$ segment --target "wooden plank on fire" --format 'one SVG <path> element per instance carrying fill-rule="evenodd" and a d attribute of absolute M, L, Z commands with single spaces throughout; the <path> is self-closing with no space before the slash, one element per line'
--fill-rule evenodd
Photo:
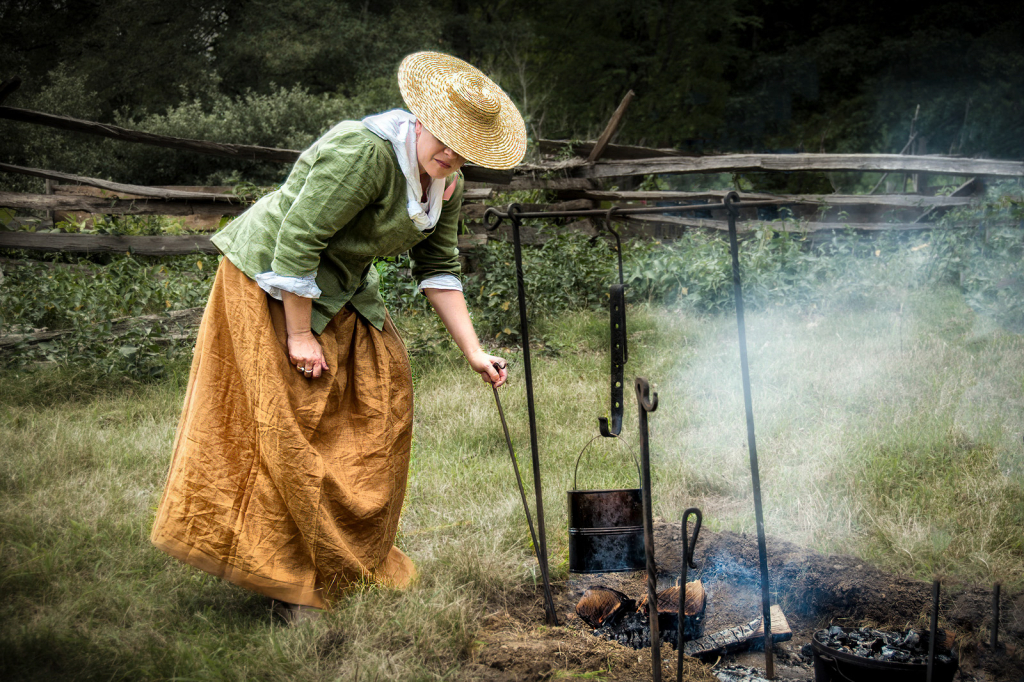
<path fill-rule="evenodd" d="M 720 654 L 753 648 L 758 645 L 758 640 L 763 644 L 764 632 L 762 618 L 758 618 L 745 625 L 730 628 L 687 642 L 683 648 L 687 656 L 698 657 Z M 772 642 L 789 641 L 792 637 L 792 631 L 779 605 L 773 605 L 770 611 L 772 626 Z"/>

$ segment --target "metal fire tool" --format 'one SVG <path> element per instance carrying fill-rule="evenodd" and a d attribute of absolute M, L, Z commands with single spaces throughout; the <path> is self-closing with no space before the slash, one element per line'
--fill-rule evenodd
<path fill-rule="evenodd" d="M 645 378 L 635 377 L 635 389 L 638 405 L 641 454 L 642 493 L 644 520 L 644 533 L 647 573 L 648 607 L 653 679 L 655 682 L 661 682 L 661 646 L 658 617 L 657 580 L 654 547 L 648 423 L 647 414 L 657 409 L 658 399 L 657 393 L 651 395 L 649 384 Z"/>
<path fill-rule="evenodd" d="M 550 584 L 548 578 L 548 560 L 547 553 L 540 466 L 530 351 L 529 336 L 522 259 L 520 205 L 511 203 L 506 211 L 506 216 L 510 219 L 512 226 L 520 323 L 520 331 L 523 348 L 524 371 L 525 379 L 536 504 L 537 526 L 539 544 L 536 544 L 538 559 L 542 567 L 542 575 L 545 585 L 545 591 L 550 594 Z M 488 230 L 493 231 L 501 224 L 503 216 L 493 209 L 487 209 L 484 218 Z M 552 603 L 546 603 L 546 620 L 549 625 L 559 625 L 558 619 Z"/>
<path fill-rule="evenodd" d="M 998 633 L 1000 614 L 1000 598 L 1001 584 L 997 582 L 994 586 L 992 598 L 992 620 L 990 634 L 990 647 L 994 652 L 998 646 Z"/>
<path fill-rule="evenodd" d="M 549 612 L 554 613 L 555 609 L 548 574 L 548 568 L 545 562 L 540 561 L 539 544 L 523 486 L 512 442 L 497 388 L 492 385 L 492 389 L 499 414 L 520 494 L 534 547 L 537 551 L 539 564 L 543 581 L 546 607 Z M 500 369 L 496 362 L 495 364 L 496 369 Z"/>
<path fill-rule="evenodd" d="M 765 535 L 749 382 L 742 297 L 738 257 L 738 243 L 735 223 L 738 209 L 778 205 L 781 200 L 740 201 L 737 192 L 729 192 L 720 204 L 699 204 L 668 206 L 613 207 L 616 215 L 623 216 L 727 209 L 732 257 L 734 289 L 740 344 L 741 370 L 743 378 L 744 392 L 758 540 L 765 634 L 766 677 L 774 678 L 774 666 L 771 637 L 770 606 Z M 613 211 L 598 209 L 523 212 L 518 204 L 511 204 L 504 213 L 492 207 L 485 212 L 484 219 L 489 231 L 495 230 L 506 217 L 511 220 L 516 259 L 517 281 L 526 373 L 528 406 L 530 418 L 531 444 L 534 460 L 535 489 L 538 497 L 537 509 L 540 545 L 543 564 L 547 563 L 545 534 L 540 494 L 540 479 L 529 353 L 528 335 L 521 261 L 520 221 L 526 219 L 564 217 L 604 217 L 610 221 Z M 549 621 L 557 622 L 553 613 L 549 613 Z"/>
<path fill-rule="evenodd" d="M 682 547 L 681 576 L 680 581 L 681 588 L 678 615 L 678 632 L 677 649 L 678 653 L 677 672 L 676 682 L 682 682 L 685 637 L 684 632 L 687 574 L 687 568 L 697 568 L 693 561 L 693 556 L 702 523 L 702 513 L 700 509 L 693 507 L 687 509 L 683 514 L 681 527 Z M 695 515 L 696 519 L 692 540 L 688 540 L 688 519 L 691 515 Z"/>
<path fill-rule="evenodd" d="M 734 297 L 737 317 L 742 378 L 747 426 L 747 434 L 755 509 L 761 580 L 766 676 L 769 680 L 775 678 L 771 629 L 769 585 L 766 544 L 758 465 L 746 344 L 743 302 L 738 253 L 738 243 L 736 225 L 739 197 L 736 192 L 729 192 L 722 201 L 728 210 L 728 225 L 732 263 Z"/>
<path fill-rule="evenodd" d="M 599 417 L 600 434 L 605 437 L 615 437 L 620 434 L 622 425 L 624 408 L 624 366 L 628 360 L 625 308 L 621 237 L 611 226 L 612 216 L 619 208 L 613 207 L 606 212 L 605 227 L 615 238 L 619 280 L 618 284 L 612 284 L 609 288 L 611 372 L 611 425 L 607 417 Z"/>
<path fill-rule="evenodd" d="M 932 606 L 930 626 L 930 635 L 928 659 L 926 676 L 927 682 L 933 682 L 933 673 L 935 658 L 938 622 L 938 614 L 940 598 L 940 581 L 934 579 L 932 589 Z"/>

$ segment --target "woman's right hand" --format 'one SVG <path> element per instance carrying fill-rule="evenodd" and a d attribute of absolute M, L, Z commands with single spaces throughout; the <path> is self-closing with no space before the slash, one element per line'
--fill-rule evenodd
<path fill-rule="evenodd" d="M 329 370 L 321 345 L 311 331 L 288 334 L 287 341 L 287 348 L 291 364 L 306 378 L 315 379 L 320 377 L 323 372 Z"/>

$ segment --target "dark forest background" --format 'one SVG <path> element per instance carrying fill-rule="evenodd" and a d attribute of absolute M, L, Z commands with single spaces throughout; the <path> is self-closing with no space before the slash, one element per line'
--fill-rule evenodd
<path fill-rule="evenodd" d="M 628 89 L 637 93 L 617 142 L 706 151 L 900 152 L 918 107 L 916 152 L 1024 159 L 1024 20 L 1020 2 L 885 2 L 878 0 L 560 1 L 510 0 L 340 0 L 0 0 L 0 78 L 19 75 L 25 83 L 5 104 L 115 123 L 161 133 L 221 141 L 301 148 L 336 121 L 401 105 L 394 74 L 402 55 L 432 48 L 467 59 L 499 81 L 527 118 L 531 138 L 594 139 Z M 0 121 L 0 158 L 17 163 L 146 184 L 190 184 L 280 180 L 283 167 L 226 161 Z M 33 180 L 5 177 L 6 186 Z"/>

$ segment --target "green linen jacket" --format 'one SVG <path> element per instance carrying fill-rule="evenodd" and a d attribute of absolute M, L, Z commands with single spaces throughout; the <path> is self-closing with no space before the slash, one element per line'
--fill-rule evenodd
<path fill-rule="evenodd" d="M 378 275 L 372 264 L 375 257 L 395 256 L 410 250 L 413 277 L 418 281 L 440 274 L 461 275 L 457 245 L 458 222 L 465 185 L 460 174 L 453 177 L 458 186 L 442 208 L 437 225 L 422 233 L 408 216 L 406 181 L 390 141 L 380 138 L 358 121 L 346 121 L 337 125 L 302 153 L 281 189 L 269 193 L 211 239 L 223 255 L 250 278 L 267 271 L 290 277 L 303 277 L 316 273 L 315 281 L 323 294 L 313 301 L 311 328 L 318 335 L 344 306 L 349 303 L 379 330 L 383 327 L 386 310 L 378 288 Z"/>

